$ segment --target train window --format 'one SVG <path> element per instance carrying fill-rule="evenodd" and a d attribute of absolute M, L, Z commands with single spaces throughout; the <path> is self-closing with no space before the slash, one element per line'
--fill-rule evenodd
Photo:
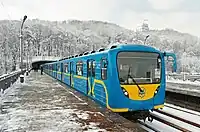
<path fill-rule="evenodd" d="M 89 60 L 88 65 L 88 76 L 91 76 L 91 62 Z"/>
<path fill-rule="evenodd" d="M 101 76 L 102 80 L 106 80 L 107 78 L 107 60 L 106 59 L 102 59 L 101 62 Z"/>
<path fill-rule="evenodd" d="M 95 77 L 95 65 L 96 67 L 95 61 L 92 61 L 92 77 Z"/>
<path fill-rule="evenodd" d="M 58 68 L 57 71 L 60 71 L 60 65 L 58 65 L 57 68 Z"/>
<path fill-rule="evenodd" d="M 159 54 L 158 53 L 142 52 L 120 52 L 118 55 L 117 61 L 118 65 L 118 69 L 119 79 L 121 84 L 134 84 L 135 82 L 139 84 L 155 84 L 160 83 L 161 77 L 161 58 Z"/>
<path fill-rule="evenodd" d="M 64 70 L 62 70 L 66 73 L 70 72 L 68 70 L 68 64 L 67 62 L 64 66 Z"/>
<path fill-rule="evenodd" d="M 76 74 L 82 76 L 83 74 L 83 63 L 84 62 L 81 61 L 77 62 L 76 67 Z"/>
<path fill-rule="evenodd" d="M 88 68 L 87 66 L 88 70 L 88 76 L 91 76 L 91 68 L 92 70 L 91 66 L 91 62 L 89 60 L 88 64 Z"/>
<path fill-rule="evenodd" d="M 95 67 L 96 65 L 94 60 L 88 60 L 88 76 L 93 77 L 95 77 Z"/>

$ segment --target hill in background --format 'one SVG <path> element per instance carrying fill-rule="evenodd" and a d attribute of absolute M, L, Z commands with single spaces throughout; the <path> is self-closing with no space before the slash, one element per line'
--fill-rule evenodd
<path fill-rule="evenodd" d="M 86 51 L 96 50 L 100 48 L 104 48 L 113 43 L 119 42 L 120 43 L 126 43 L 143 44 L 146 36 L 150 35 L 146 42 L 147 45 L 153 46 L 163 51 L 168 51 L 175 52 L 177 56 L 178 62 L 178 69 L 179 71 L 183 70 L 183 64 L 186 71 L 191 72 L 200 72 L 200 63 L 199 59 L 200 53 L 199 48 L 200 50 L 199 38 L 195 36 L 186 33 L 182 33 L 171 29 L 153 30 L 148 28 L 148 25 L 142 25 L 141 30 L 134 31 L 132 30 L 126 29 L 115 24 L 105 22 L 97 21 L 80 21 L 76 20 L 62 21 L 49 21 L 34 19 L 32 20 L 27 20 L 24 26 L 24 55 L 34 56 L 38 55 L 39 56 L 43 55 L 46 56 L 59 56 L 66 57 L 70 55 L 78 54 L 82 53 Z M 8 21 L 4 20 L 0 22 L 0 56 L 1 60 L 0 69 L 1 69 L 0 73 L 5 73 L 15 69 L 19 61 L 19 35 L 20 21 Z"/>

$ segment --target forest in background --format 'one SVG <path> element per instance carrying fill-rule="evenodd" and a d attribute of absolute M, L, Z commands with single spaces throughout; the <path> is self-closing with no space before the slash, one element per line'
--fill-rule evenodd
<path fill-rule="evenodd" d="M 88 51 L 96 50 L 100 48 L 105 48 L 109 45 L 115 43 L 124 43 L 143 44 L 146 36 L 149 35 L 149 37 L 146 42 L 146 45 L 149 45 L 155 47 L 160 50 L 164 51 L 168 51 L 176 53 L 178 62 L 178 72 L 182 72 L 184 66 L 184 71 L 192 73 L 196 72 L 200 72 L 200 41 L 198 37 L 191 35 L 187 33 L 183 33 L 176 31 L 172 29 L 166 29 L 158 30 L 150 29 L 148 24 L 143 23 L 140 29 L 132 30 L 126 29 L 115 24 L 105 22 L 97 21 L 81 21 L 77 20 L 59 21 L 50 21 L 35 19 L 27 20 L 24 25 L 23 34 L 24 56 L 29 56 L 30 61 L 32 56 L 47 56 L 66 57 L 72 55 L 79 54 Z M 0 75 L 11 72 L 16 69 L 19 65 L 20 46 L 19 43 L 19 30 L 21 25 L 21 21 L 13 20 L 1 20 L 0 23 Z"/>

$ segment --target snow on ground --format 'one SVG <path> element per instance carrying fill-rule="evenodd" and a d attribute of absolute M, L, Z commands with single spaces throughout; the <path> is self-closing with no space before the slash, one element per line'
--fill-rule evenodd
<path fill-rule="evenodd" d="M 125 132 L 142 131 L 144 130 L 135 123 L 126 122 L 127 120 L 122 119 L 116 115 L 109 112 L 105 111 L 98 107 L 96 105 L 92 100 L 90 101 L 86 99 L 72 89 L 68 89 L 50 77 L 46 75 L 41 75 L 36 72 L 32 72 L 29 76 L 25 76 L 25 82 L 22 84 L 17 80 L 14 85 L 7 89 L 6 89 L 4 94 L 1 94 L 1 98 L 2 102 L 1 104 L 0 125 L 0 131 L 7 132 L 27 132 L 31 131 L 44 132 L 77 132 L 82 131 L 87 132 L 102 132 L 106 131 Z"/>
<path fill-rule="evenodd" d="M 189 93 L 193 94 L 191 93 L 200 93 L 200 87 L 194 86 L 194 85 L 180 84 L 176 84 L 168 83 L 167 86 L 167 90 L 173 89 L 171 90 L 176 90 L 176 92 L 189 94 Z"/>
<path fill-rule="evenodd" d="M 54 99 L 45 98 L 45 94 L 46 90 L 51 90 L 47 88 L 49 86 L 48 82 L 42 82 L 37 80 L 30 83 L 33 78 L 28 78 L 30 79 L 25 79 L 25 83 L 21 84 L 18 79 L 14 85 L 7 89 L 6 89 L 4 94 L 1 94 L 2 106 L 2 113 L 0 116 L 0 130 L 3 131 L 38 131 L 42 132 L 49 131 L 57 132 L 66 131 L 105 131 L 105 130 L 98 127 L 99 123 L 91 122 L 87 124 L 83 123 L 83 120 L 87 120 L 89 117 L 89 112 L 85 111 L 76 108 L 71 108 L 71 106 L 67 105 L 60 106 L 56 106 L 56 102 L 57 103 L 61 105 L 62 98 L 55 99 L 56 96 L 53 95 Z M 56 89 L 61 86 L 55 83 L 53 86 L 52 93 Z M 37 93 L 33 97 L 33 90 Z M 41 91 L 35 88 L 41 88 Z M 40 93 L 42 95 L 36 95 Z M 32 85 L 35 84 L 35 87 Z"/>
<path fill-rule="evenodd" d="M 184 84 L 188 84 L 193 85 L 200 86 L 200 82 L 199 81 L 195 81 L 193 82 L 189 80 L 185 80 L 185 81 L 177 79 L 169 79 L 171 80 L 166 80 L 167 84 L 169 81 L 169 83 L 173 83 Z"/>
<path fill-rule="evenodd" d="M 167 90 L 172 91 L 176 92 L 175 91 L 179 93 L 188 94 L 194 96 L 199 96 L 200 92 L 200 82 L 198 81 L 192 82 L 188 80 L 185 81 L 176 79 L 170 79 L 172 80 L 167 80 L 166 89 Z"/>

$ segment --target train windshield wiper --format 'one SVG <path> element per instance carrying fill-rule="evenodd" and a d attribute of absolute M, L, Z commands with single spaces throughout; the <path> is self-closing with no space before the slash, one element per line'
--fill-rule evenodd
<path fill-rule="evenodd" d="M 137 84 L 134 78 L 130 75 L 130 71 L 131 67 L 129 67 L 128 74 L 128 78 L 131 78 L 134 83 L 135 83 L 138 88 L 140 92 L 143 92 L 142 88 Z M 128 79 L 126 80 L 128 81 Z M 128 83 L 129 83 L 130 82 L 128 82 Z"/>

